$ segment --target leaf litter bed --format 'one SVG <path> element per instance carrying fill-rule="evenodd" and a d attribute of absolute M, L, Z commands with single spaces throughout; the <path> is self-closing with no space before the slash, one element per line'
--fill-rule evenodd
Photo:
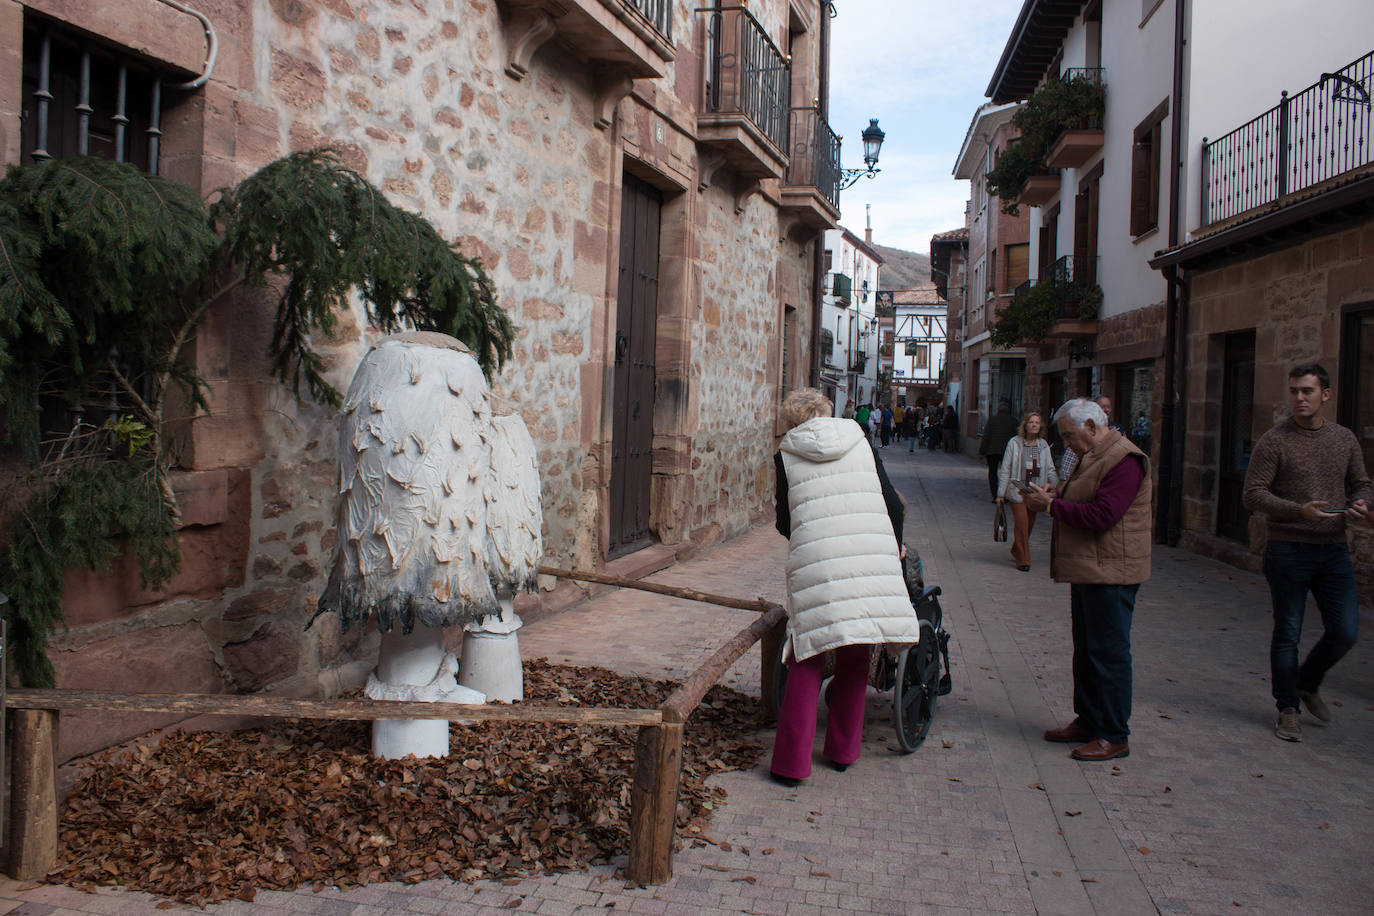
<path fill-rule="evenodd" d="M 288 721 L 234 732 L 170 732 L 157 741 L 105 753 L 88 766 L 71 794 L 60 828 L 59 863 L 47 879 L 92 891 L 95 885 L 117 885 L 199 905 L 233 899 L 252 900 L 257 888 L 349 886 L 385 881 L 511 879 L 605 864 L 628 848 L 631 785 L 636 729 L 500 722 L 450 724 L 451 752 L 445 759 L 380 760 L 370 755 L 370 722 Z M 709 775 L 751 768 L 762 758 L 762 718 L 757 699 L 719 685 L 710 689 L 685 730 L 677 828 L 699 831 L 725 790 L 705 785 Z M 601 667 L 556 666 L 542 659 L 525 662 L 525 699 L 533 704 L 655 709 L 678 686 L 675 682 L 623 676 Z"/>

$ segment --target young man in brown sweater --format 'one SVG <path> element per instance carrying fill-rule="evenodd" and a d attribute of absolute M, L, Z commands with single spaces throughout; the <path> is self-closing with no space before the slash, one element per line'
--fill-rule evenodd
<path fill-rule="evenodd" d="M 1279 712 L 1274 734 L 1285 741 L 1302 741 L 1298 701 L 1322 724 L 1331 722 L 1332 713 L 1317 691 L 1325 674 L 1356 643 L 1358 616 L 1357 592 L 1346 534 L 1347 524 L 1374 525 L 1374 492 L 1365 468 L 1360 444 L 1351 431 L 1322 417 L 1331 393 L 1329 375 L 1319 364 L 1303 364 L 1290 369 L 1288 393 L 1293 416 L 1267 431 L 1255 445 L 1246 476 L 1243 502 L 1247 509 L 1267 516 L 1268 541 L 1262 569 L 1271 589 L 1274 620 L 1270 651 L 1272 691 Z M 1308 591 L 1314 595 L 1322 620 L 1324 633 L 1299 667 L 1298 650 Z"/>

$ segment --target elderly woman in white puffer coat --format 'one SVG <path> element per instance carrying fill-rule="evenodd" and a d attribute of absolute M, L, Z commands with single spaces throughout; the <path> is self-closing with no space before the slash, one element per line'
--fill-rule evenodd
<path fill-rule="evenodd" d="M 833 768 L 842 772 L 859 757 L 870 654 L 874 644 L 903 648 L 919 641 L 919 626 L 901 570 L 903 505 L 862 429 L 851 421 L 833 417 L 831 402 L 817 390 L 806 388 L 790 393 L 781 409 L 787 431 L 775 456 L 777 530 L 789 539 L 788 570 L 787 681 L 769 774 L 775 781 L 791 787 L 810 775 L 819 692 L 825 653 L 835 651 L 834 677 L 828 693 L 828 717 L 823 755 Z"/>

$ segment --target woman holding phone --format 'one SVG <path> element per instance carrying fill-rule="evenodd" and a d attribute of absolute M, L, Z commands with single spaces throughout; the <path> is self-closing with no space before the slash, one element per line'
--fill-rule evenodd
<path fill-rule="evenodd" d="M 1029 538 L 1037 513 L 1027 508 L 1022 499 L 1022 492 L 1032 483 L 1046 487 L 1056 487 L 1059 481 L 1049 444 L 1043 436 L 1043 420 L 1040 413 L 1033 411 L 1025 415 L 1017 435 L 1008 442 L 999 470 L 998 505 L 1010 501 L 1014 525 L 1014 534 L 1010 552 L 1018 571 L 1030 571 Z"/>

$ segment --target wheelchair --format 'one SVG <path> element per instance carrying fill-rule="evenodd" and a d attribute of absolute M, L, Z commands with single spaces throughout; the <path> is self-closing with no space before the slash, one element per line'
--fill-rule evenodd
<path fill-rule="evenodd" d="M 903 561 L 906 584 L 909 596 L 920 623 L 920 639 L 918 643 L 894 656 L 880 647 L 871 659 L 868 682 L 876 690 L 891 694 L 892 721 L 897 733 L 899 753 L 907 754 L 916 751 L 926 739 L 932 725 L 939 697 L 949 694 L 952 689 L 948 648 L 950 636 L 943 626 L 943 613 L 939 600 L 941 587 L 925 585 L 921 560 L 915 551 L 908 549 L 908 558 Z M 787 641 L 783 639 L 774 662 L 774 709 L 780 709 L 786 686 L 787 668 L 784 659 Z M 822 686 L 822 696 L 828 700 L 829 680 Z M 832 669 L 833 656 L 826 660 L 827 676 Z"/>

